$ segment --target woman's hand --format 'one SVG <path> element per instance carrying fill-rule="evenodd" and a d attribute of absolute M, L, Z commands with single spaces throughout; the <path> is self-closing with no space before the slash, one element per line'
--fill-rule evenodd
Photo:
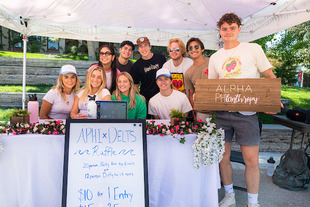
<path fill-rule="evenodd" d="M 87 119 L 88 117 L 89 116 L 79 113 L 75 115 L 74 118 L 75 119 Z"/>

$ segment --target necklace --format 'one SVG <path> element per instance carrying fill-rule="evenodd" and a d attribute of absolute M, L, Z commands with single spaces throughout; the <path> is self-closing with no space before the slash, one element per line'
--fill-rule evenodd
<path fill-rule="evenodd" d="M 68 106 L 70 103 L 70 97 L 69 99 L 70 95 L 65 94 L 66 100 L 65 101 Z"/>
<path fill-rule="evenodd" d="M 226 50 L 225 48 L 224 50 L 225 54 L 230 58 L 228 59 L 233 59 L 233 57 L 235 53 L 238 49 L 238 45 L 237 47 L 230 49 Z"/>
<path fill-rule="evenodd" d="M 230 49 L 224 49 L 225 54 L 230 58 L 228 59 L 234 59 L 232 58 L 238 49 L 240 45 L 240 41 L 239 44 L 238 44 L 234 47 Z"/>

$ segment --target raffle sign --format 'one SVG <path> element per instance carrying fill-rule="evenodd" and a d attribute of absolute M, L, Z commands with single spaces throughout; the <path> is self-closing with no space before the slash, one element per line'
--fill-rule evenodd
<path fill-rule="evenodd" d="M 62 206 L 89 207 L 148 207 L 148 201 L 147 169 L 145 124 L 145 120 L 67 120 L 66 126 L 65 147 L 64 169 Z"/>
<path fill-rule="evenodd" d="M 264 112 L 281 112 L 281 79 L 275 79 L 200 79 L 196 81 L 194 109 L 198 111 L 241 111 Z"/>

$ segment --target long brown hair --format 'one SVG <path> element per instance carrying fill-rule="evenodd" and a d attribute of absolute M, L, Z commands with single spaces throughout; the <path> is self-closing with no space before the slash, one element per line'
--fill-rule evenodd
<path fill-rule="evenodd" d="M 116 57 L 115 50 L 114 49 L 112 45 L 102 45 L 99 49 L 99 60 L 98 65 L 102 67 L 103 66 L 100 60 L 100 53 L 101 49 L 105 47 L 109 49 L 111 53 L 112 56 L 115 56 L 115 57 L 112 61 L 111 66 L 112 79 L 111 83 L 112 83 L 110 91 L 112 93 L 116 88 L 116 79 L 117 75 L 116 62 Z"/>
<path fill-rule="evenodd" d="M 136 107 L 137 102 L 135 97 L 137 96 L 141 96 L 141 97 L 145 102 L 145 98 L 136 90 L 134 86 L 134 82 L 132 76 L 127 72 L 121 72 L 118 76 L 116 82 L 117 83 L 119 79 L 120 76 L 124 76 L 127 77 L 130 83 L 129 94 L 129 105 L 128 109 L 132 109 L 131 110 Z M 113 94 L 119 102 L 120 101 L 122 100 L 121 92 L 117 85 L 115 92 L 114 90 Z"/>
<path fill-rule="evenodd" d="M 90 83 L 90 79 L 93 72 L 93 71 L 97 70 L 101 72 L 101 76 L 102 82 L 97 92 L 99 97 L 100 95 L 100 94 L 105 87 L 106 89 L 106 75 L 103 68 L 99 66 L 98 66 L 91 68 L 91 69 L 87 74 L 85 85 L 80 89 L 80 91 L 84 90 L 83 94 L 81 95 L 80 102 L 84 102 L 87 96 L 88 95 L 90 94 L 92 87 Z"/>

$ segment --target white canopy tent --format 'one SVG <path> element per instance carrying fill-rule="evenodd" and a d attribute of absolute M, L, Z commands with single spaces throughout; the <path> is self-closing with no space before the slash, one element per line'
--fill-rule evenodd
<path fill-rule="evenodd" d="M 243 19 L 243 26 L 238 40 L 248 42 L 266 36 L 306 21 L 310 20 L 310 0 L 222 0 L 218 1 L 210 0 L 33 0 L 29 1 L 21 0 L 0 0 L 0 25 L 16 31 L 27 36 L 33 35 L 64 38 L 94 41 L 117 42 L 128 40 L 135 42 L 138 37 L 145 36 L 149 38 L 152 45 L 166 46 L 169 39 L 177 37 L 181 39 L 185 42 L 191 37 L 199 37 L 203 42 L 206 49 L 217 49 L 221 46 L 216 23 L 223 14 L 230 12 L 234 12 Z"/>

